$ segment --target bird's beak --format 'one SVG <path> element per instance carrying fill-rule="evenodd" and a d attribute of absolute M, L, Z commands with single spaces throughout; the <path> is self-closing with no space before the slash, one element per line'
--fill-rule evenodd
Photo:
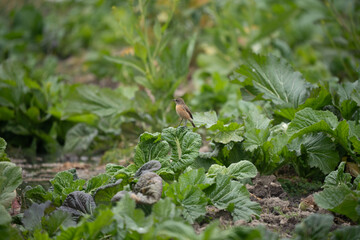
<path fill-rule="evenodd" d="M 174 99 L 172 100 L 176 102 L 176 99 Z"/>

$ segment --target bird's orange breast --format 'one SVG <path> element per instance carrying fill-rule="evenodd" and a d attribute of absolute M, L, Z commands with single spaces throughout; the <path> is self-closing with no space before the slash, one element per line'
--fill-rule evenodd
<path fill-rule="evenodd" d="M 189 113 L 185 110 L 183 106 L 179 105 L 176 105 L 176 111 L 179 116 L 184 119 L 189 119 L 190 117 Z"/>

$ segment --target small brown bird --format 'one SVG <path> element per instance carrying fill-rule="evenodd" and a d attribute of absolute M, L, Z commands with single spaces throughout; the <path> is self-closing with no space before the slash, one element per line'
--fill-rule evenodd
<path fill-rule="evenodd" d="M 177 114 L 181 117 L 181 121 L 179 125 L 179 127 L 184 119 L 185 119 L 185 127 L 188 119 L 190 121 L 193 127 L 196 127 L 193 122 L 193 118 L 192 114 L 190 110 L 182 98 L 176 98 L 178 99 L 174 99 L 174 100 L 176 104 L 176 110 Z"/>

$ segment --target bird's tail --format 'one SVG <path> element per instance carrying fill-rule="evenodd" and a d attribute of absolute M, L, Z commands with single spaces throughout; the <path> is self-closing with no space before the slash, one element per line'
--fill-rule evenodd
<path fill-rule="evenodd" d="M 189 119 L 189 120 L 194 128 L 196 127 L 192 120 Z"/>

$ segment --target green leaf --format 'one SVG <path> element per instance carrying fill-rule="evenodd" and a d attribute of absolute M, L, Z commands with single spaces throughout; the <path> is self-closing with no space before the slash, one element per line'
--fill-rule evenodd
<path fill-rule="evenodd" d="M 198 237 L 194 231 L 193 227 L 190 226 L 182 222 L 170 220 L 163 222 L 156 228 L 159 239 L 168 239 L 189 240 L 193 240 L 198 239 Z"/>
<path fill-rule="evenodd" d="M 248 151 L 252 152 L 258 148 L 263 146 L 267 141 L 270 135 L 270 133 L 269 129 L 264 129 L 266 130 L 253 128 L 251 129 L 247 129 L 245 133 L 244 134 L 245 139 L 244 144 L 245 150 Z"/>
<path fill-rule="evenodd" d="M 38 185 L 33 188 L 30 189 L 25 192 L 25 197 L 28 199 L 33 201 L 37 203 L 42 203 L 52 199 L 53 196 L 52 193 L 45 190 L 42 185 Z"/>
<path fill-rule="evenodd" d="M 349 240 L 358 238 L 360 235 L 360 226 L 346 226 L 332 232 L 332 236 L 331 240 Z"/>
<path fill-rule="evenodd" d="M 147 52 L 146 47 L 138 42 L 137 42 L 134 47 L 134 49 L 135 55 L 144 61 L 145 61 L 147 56 Z"/>
<path fill-rule="evenodd" d="M 56 238 L 56 240 L 80 240 L 83 230 L 83 225 L 80 225 L 76 227 L 69 227 L 62 231 L 60 233 Z"/>
<path fill-rule="evenodd" d="M 171 150 L 171 158 L 170 156 L 171 163 L 171 167 L 175 173 L 184 170 L 185 168 L 193 163 L 199 154 L 199 150 L 202 142 L 199 134 L 191 132 L 190 130 L 184 127 L 179 127 L 175 129 L 171 127 L 163 130 L 162 134 L 162 138 L 169 143 Z"/>
<path fill-rule="evenodd" d="M 330 187 L 326 188 L 321 192 L 314 195 L 314 199 L 318 206 L 323 208 L 337 213 L 342 214 L 350 218 L 354 221 L 360 221 L 360 216 L 355 209 L 358 207 L 360 198 L 360 193 L 351 191 L 346 185 L 341 184 L 335 187 Z"/>
<path fill-rule="evenodd" d="M 168 153 L 170 152 L 170 148 L 169 144 L 165 141 L 161 139 L 161 135 L 158 133 L 153 134 L 145 132 L 145 133 L 141 134 L 140 136 L 140 140 L 138 144 L 135 149 L 135 151 L 134 162 L 137 167 L 140 167 L 146 163 L 152 160 L 156 160 L 158 161 L 163 165 L 168 165 Z"/>
<path fill-rule="evenodd" d="M 114 219 L 116 220 L 118 228 L 120 228 L 123 232 L 126 228 L 126 230 L 130 230 L 135 231 L 141 234 L 145 233 L 149 230 L 153 223 L 152 218 L 146 218 L 144 212 L 139 209 L 135 209 L 135 204 L 134 200 L 130 198 L 130 197 L 127 193 L 117 204 L 113 209 L 114 215 Z"/>
<path fill-rule="evenodd" d="M 95 137 L 97 136 L 98 132 L 98 130 L 92 127 L 90 127 L 85 124 L 79 123 L 70 129 L 66 134 L 64 150 L 66 152 L 75 152 L 80 153 L 87 150 Z"/>
<path fill-rule="evenodd" d="M 11 203 L 16 196 L 16 194 L 14 191 L 22 182 L 22 172 L 21 168 L 16 166 L 14 163 L 8 162 L 0 162 L 0 205 L 2 205 L 5 207 L 9 207 Z"/>
<path fill-rule="evenodd" d="M 226 209 L 230 211 L 235 221 L 242 219 L 249 221 L 252 219 L 252 215 L 259 216 L 261 211 L 261 207 L 258 203 L 250 201 L 248 192 L 245 186 L 239 182 L 231 181 L 229 176 L 218 174 L 215 181 L 215 185 L 214 185 L 204 190 L 209 198 L 210 198 L 212 203 L 219 209 Z"/>
<path fill-rule="evenodd" d="M 2 225 L 6 225 L 10 223 L 11 221 L 11 217 L 10 215 L 4 206 L 0 204 L 0 226 Z"/>
<path fill-rule="evenodd" d="M 262 93 L 264 98 L 267 99 L 272 100 L 273 103 L 282 107 L 287 107 L 296 108 L 300 105 L 305 102 L 309 94 L 309 89 L 310 85 L 304 79 L 299 72 L 295 72 L 291 66 L 287 63 L 285 59 L 278 58 L 274 56 L 262 56 L 250 53 L 245 55 L 243 59 L 244 63 L 235 71 L 239 75 L 237 78 L 240 84 L 246 87 L 249 86 L 254 87 L 258 92 Z"/>
<path fill-rule="evenodd" d="M 230 164 L 230 165 L 227 169 L 227 174 L 233 177 L 238 180 L 241 180 L 250 178 L 254 178 L 257 174 L 257 170 L 253 163 L 250 163 L 252 162 L 246 160 L 242 160 L 237 163 Z"/>
<path fill-rule="evenodd" d="M 51 240 L 51 238 L 50 238 L 48 233 L 46 232 L 44 232 L 40 229 L 36 229 L 33 233 L 33 239 L 40 240 Z"/>
<path fill-rule="evenodd" d="M 207 128 L 209 128 L 216 124 L 218 120 L 217 115 L 215 111 L 209 111 L 207 112 L 196 112 L 193 114 L 194 122 L 194 123 L 197 127 L 204 126 Z"/>
<path fill-rule="evenodd" d="M 164 198 L 166 199 L 161 199 L 156 203 L 153 205 L 152 210 L 152 215 L 154 219 L 154 223 L 155 222 L 161 223 L 167 220 L 181 220 L 180 216 L 181 212 L 171 200 L 170 198 Z"/>
<path fill-rule="evenodd" d="M 334 187 L 335 187 L 342 184 L 346 185 L 350 187 L 349 185 L 351 185 L 350 182 L 352 178 L 352 177 L 349 173 L 345 173 L 344 171 L 346 163 L 345 162 L 341 162 L 337 170 L 335 171 L 333 171 L 325 177 L 323 188 Z"/>
<path fill-rule="evenodd" d="M 0 137 L 0 162 L 3 161 L 10 161 L 10 160 L 7 156 L 5 152 L 6 146 L 7 144 L 5 140 L 4 139 Z"/>
<path fill-rule="evenodd" d="M 295 239 L 298 240 L 306 239 L 311 240 L 324 240 L 328 239 L 328 234 L 332 225 L 333 225 L 333 216 L 329 215 L 327 215 L 313 214 L 308 217 L 302 222 L 300 224 L 296 225 L 295 232 L 297 236 Z"/>
<path fill-rule="evenodd" d="M 210 177 L 214 177 L 218 174 L 226 175 L 228 171 L 228 169 L 224 166 L 218 165 L 220 164 L 212 164 L 209 169 L 208 168 L 207 175 Z"/>
<path fill-rule="evenodd" d="M 71 192 L 78 191 L 82 190 L 84 185 L 87 181 L 83 179 L 79 179 L 75 180 L 73 174 L 67 171 L 63 171 L 56 174 L 54 178 L 50 180 L 51 183 L 54 189 L 54 200 L 56 204 L 61 204 L 61 203 Z"/>
<path fill-rule="evenodd" d="M 82 233 L 83 237 L 80 239 L 84 239 L 93 240 L 100 239 L 100 236 L 102 236 L 102 231 L 107 227 L 112 224 L 114 214 L 111 209 L 104 209 L 99 212 L 94 221 L 85 222 L 83 226 L 83 230 Z"/>
<path fill-rule="evenodd" d="M 72 219 L 72 217 L 71 213 L 66 212 L 59 210 L 52 212 L 49 216 L 45 216 L 42 220 L 42 224 L 43 228 L 47 231 L 50 236 L 52 236 L 62 227 L 66 228 L 70 226 L 75 226 L 76 222 Z"/>
<path fill-rule="evenodd" d="M 9 108 L 0 106 L 0 121 L 10 121 L 15 117 L 14 110 L 10 109 Z"/>
<path fill-rule="evenodd" d="M 100 174 L 96 176 L 93 177 L 87 181 L 85 192 L 93 192 L 98 188 L 108 183 L 110 183 L 109 182 L 111 178 L 109 175 L 104 173 L 105 174 Z"/>
<path fill-rule="evenodd" d="M 331 104 L 331 95 L 328 90 L 322 87 L 320 88 L 316 88 L 311 92 L 311 96 L 307 99 L 306 99 L 305 103 L 298 108 L 303 109 L 307 107 L 317 110 L 321 109 L 325 106 Z M 288 120 L 292 120 L 294 118 L 292 118 Z M 295 110 L 294 114 L 295 116 L 295 112 L 296 112 Z"/>
<path fill-rule="evenodd" d="M 303 155 L 306 160 L 307 164 L 311 167 L 316 167 L 320 169 L 324 174 L 327 174 L 334 170 L 338 164 L 340 160 L 340 158 L 335 145 L 324 133 L 315 133 L 313 134 L 307 134 L 293 140 L 288 148 L 291 150 L 296 150 L 298 156 Z"/>
<path fill-rule="evenodd" d="M 334 131 L 338 124 L 337 117 L 332 113 L 328 111 L 320 111 L 314 110 L 310 108 L 306 108 L 301 110 L 295 114 L 295 117 L 289 125 L 286 133 L 290 136 L 290 141 L 295 138 L 304 134 L 309 133 L 323 131 L 321 132 L 333 133 L 333 129 Z"/>
<path fill-rule="evenodd" d="M 206 178 L 205 174 L 205 170 L 202 168 L 198 169 L 193 169 L 180 175 L 179 180 L 179 184 L 183 187 L 190 185 L 198 186 L 201 189 L 203 189 L 209 186 L 210 184 L 209 180 Z"/>
<path fill-rule="evenodd" d="M 230 164 L 228 168 L 224 167 L 226 166 L 221 166 L 217 164 L 212 164 L 207 173 L 208 176 L 215 176 L 218 174 L 227 175 L 238 180 L 241 180 L 255 177 L 257 174 L 257 170 L 253 163 L 249 161 L 245 160 L 238 161 L 240 162 Z"/>
<path fill-rule="evenodd" d="M 106 163 L 105 171 L 107 175 L 108 173 L 108 175 L 113 177 L 116 172 L 120 170 L 125 168 L 125 167 L 121 165 L 118 165 L 111 163 L 107 164 Z"/>
<path fill-rule="evenodd" d="M 230 142 L 241 142 L 243 139 L 242 135 L 243 131 L 243 130 L 239 124 L 235 122 L 233 122 L 229 124 L 225 124 L 221 121 L 219 121 L 209 129 L 214 130 L 218 130 L 218 132 L 213 139 L 214 142 L 219 142 L 225 144 L 229 143 Z"/>
<path fill-rule="evenodd" d="M 195 169 L 184 174 L 179 177 L 179 182 L 176 182 L 170 185 L 165 185 L 164 190 L 165 196 L 171 198 L 174 203 L 182 208 L 182 214 L 189 223 L 193 223 L 199 216 L 204 216 L 206 212 L 205 207 L 207 203 L 207 199 L 203 191 L 201 191 L 200 186 L 204 186 L 205 178 L 204 169 L 195 170 Z"/>
<path fill-rule="evenodd" d="M 34 230 L 38 228 L 41 228 L 41 220 L 44 215 L 44 211 L 52 204 L 50 203 L 52 202 L 48 201 L 47 202 L 40 204 L 33 203 L 27 210 L 25 210 L 23 219 L 22 220 L 23 226 L 24 224 L 25 229 L 30 230 Z"/>
<path fill-rule="evenodd" d="M 118 64 L 125 65 L 131 67 L 145 75 L 146 75 L 146 73 L 141 63 L 136 61 L 129 58 L 118 58 L 107 56 L 105 56 L 105 59 L 111 62 Z"/>
<path fill-rule="evenodd" d="M 135 164 L 131 164 L 126 167 L 127 168 L 122 168 L 117 171 L 113 174 L 113 177 L 116 179 L 124 179 L 122 180 L 127 181 L 130 177 L 136 173 L 137 169 L 136 165 Z"/>
<path fill-rule="evenodd" d="M 67 118 L 76 115 L 89 113 L 94 114 L 100 117 L 114 116 L 118 114 L 121 114 L 131 109 L 133 105 L 132 102 L 122 95 L 121 92 L 107 88 L 101 88 L 97 86 L 93 85 L 79 85 L 69 92 L 66 98 L 64 110 L 64 115 L 62 118 Z"/>
<path fill-rule="evenodd" d="M 123 181 L 123 179 L 119 179 L 114 183 L 108 184 L 98 188 L 97 189 L 94 193 L 94 199 L 97 205 L 102 204 L 107 204 L 111 203 L 111 200 L 114 195 L 118 192 L 122 190 L 127 183 L 126 181 Z"/>

